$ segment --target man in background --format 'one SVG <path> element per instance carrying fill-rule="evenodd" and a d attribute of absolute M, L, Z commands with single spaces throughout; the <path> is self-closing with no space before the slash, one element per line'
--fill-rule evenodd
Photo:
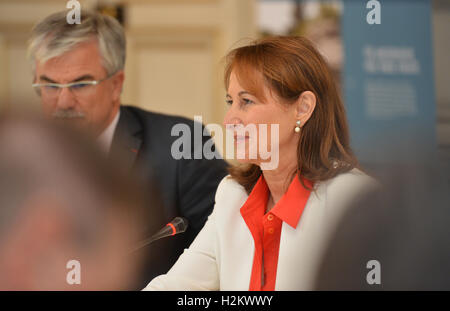
<path fill-rule="evenodd" d="M 203 151 L 203 146 L 210 136 L 203 136 L 202 141 L 197 143 L 192 139 L 192 153 L 190 159 L 175 160 L 171 153 L 172 143 L 178 138 L 171 136 L 172 127 L 177 124 L 186 124 L 194 132 L 194 122 L 188 119 L 149 112 L 135 107 L 121 106 L 120 97 L 125 77 L 124 74 L 126 43 L 123 27 L 114 19 L 94 12 L 81 11 L 81 24 L 68 24 L 66 20 L 67 11 L 51 14 L 35 26 L 30 39 L 29 52 L 34 78 L 34 88 L 41 97 L 42 107 L 45 115 L 86 130 L 97 139 L 98 143 L 109 156 L 122 158 L 122 167 L 138 174 L 145 182 L 154 183 L 159 187 L 164 205 L 159 211 L 152 210 L 152 217 L 160 219 L 157 227 L 148 229 L 149 234 L 153 233 L 177 216 L 182 216 L 190 222 L 187 232 L 181 235 L 155 243 L 151 252 L 155 258 L 148 263 L 148 271 L 144 273 L 142 282 L 138 287 L 143 287 L 155 276 L 167 272 L 185 248 L 187 248 L 202 227 L 213 208 L 215 191 L 220 181 L 226 174 L 226 163 L 222 160 L 194 159 L 195 150 Z"/>
<path fill-rule="evenodd" d="M 140 186 L 105 160 L 98 149 L 74 131 L 30 117 L 13 117 L 0 116 L 0 290 L 122 290 L 134 285 L 142 259 L 137 252 L 130 252 L 141 239 L 144 228 L 153 225 L 147 213 L 147 202 L 142 193 Z"/>

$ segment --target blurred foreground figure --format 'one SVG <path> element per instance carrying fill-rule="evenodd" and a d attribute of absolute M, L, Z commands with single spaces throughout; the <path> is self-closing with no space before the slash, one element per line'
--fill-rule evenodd
<path fill-rule="evenodd" d="M 117 290 L 129 288 L 133 284 L 141 259 L 129 251 L 140 237 L 140 233 L 148 226 L 143 208 L 144 200 L 140 195 L 139 187 L 128 180 L 126 176 L 115 170 L 101 157 L 99 152 L 79 135 L 67 129 L 28 117 L 4 117 L 0 118 L 0 290 Z"/>
<path fill-rule="evenodd" d="M 315 289 L 320 290 L 450 290 L 450 183 L 445 168 L 430 156 L 417 161 L 405 159 L 380 171 L 384 188 L 381 192 L 374 192 L 357 201 L 342 220 L 329 244 L 323 259 Z M 378 274 L 373 265 L 367 266 L 370 260 L 376 260 L 379 264 Z M 373 282 L 378 278 L 378 283 Z M 412 153 L 410 158 L 416 155 Z"/>

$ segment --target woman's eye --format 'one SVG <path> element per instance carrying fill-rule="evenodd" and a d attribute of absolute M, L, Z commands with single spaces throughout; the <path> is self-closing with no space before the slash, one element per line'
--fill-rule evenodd
<path fill-rule="evenodd" d="M 228 99 L 226 101 L 227 106 L 228 105 L 232 105 L 233 101 Z"/>
<path fill-rule="evenodd" d="M 243 98 L 242 100 L 245 105 L 249 104 L 253 104 L 254 102 L 253 101 L 249 99 Z"/>

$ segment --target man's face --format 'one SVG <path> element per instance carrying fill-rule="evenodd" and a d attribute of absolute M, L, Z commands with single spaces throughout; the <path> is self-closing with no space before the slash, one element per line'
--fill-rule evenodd
<path fill-rule="evenodd" d="M 61 89 L 55 92 L 41 92 L 41 100 L 44 114 L 49 117 L 59 118 L 79 127 L 90 130 L 94 135 L 100 134 L 112 121 L 117 113 L 120 103 L 120 97 L 124 76 L 123 71 L 119 71 L 111 77 L 97 85 L 86 86 L 83 91 L 66 88 Z M 44 63 L 37 61 L 36 66 L 36 70 L 35 83 L 58 83 L 63 84 L 75 82 L 99 80 L 107 78 L 107 73 L 103 65 L 101 56 L 97 40 L 92 40 L 80 44 L 70 51 L 59 56 L 53 58 Z"/>

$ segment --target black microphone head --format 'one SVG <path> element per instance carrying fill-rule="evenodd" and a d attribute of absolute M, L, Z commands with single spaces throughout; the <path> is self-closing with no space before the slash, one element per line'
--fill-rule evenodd
<path fill-rule="evenodd" d="M 133 251 L 137 250 L 159 239 L 185 232 L 187 230 L 188 226 L 188 221 L 186 218 L 180 217 L 176 217 L 169 223 L 154 235 L 142 241 L 133 249 L 131 250 Z"/>
<path fill-rule="evenodd" d="M 171 223 L 174 227 L 176 231 L 175 234 L 181 233 L 186 231 L 188 227 L 188 221 L 186 218 L 180 217 L 175 217 L 171 222 Z"/>

